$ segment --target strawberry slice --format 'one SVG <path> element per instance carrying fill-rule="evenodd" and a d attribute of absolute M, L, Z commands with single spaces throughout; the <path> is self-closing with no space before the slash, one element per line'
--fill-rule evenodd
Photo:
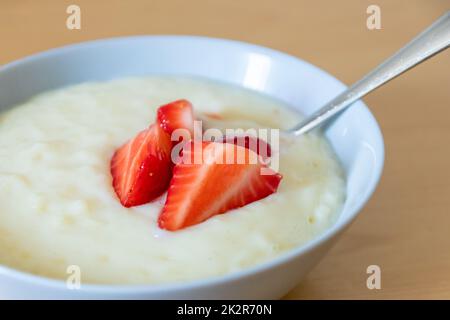
<path fill-rule="evenodd" d="M 113 187 L 123 206 L 130 207 L 144 204 L 161 195 L 167 188 L 170 181 L 172 165 L 170 159 L 171 143 L 169 135 L 165 132 L 157 125 L 153 124 L 147 129 L 141 132 L 134 138 L 118 149 L 114 154 L 111 160 L 111 172 L 113 179 Z"/>
<path fill-rule="evenodd" d="M 241 136 L 223 136 L 223 142 L 228 143 L 232 143 L 239 146 L 244 147 L 251 150 L 255 152 L 263 158 L 264 161 L 270 158 L 272 153 L 270 144 L 260 138 L 249 135 L 245 135 Z"/>
<path fill-rule="evenodd" d="M 192 136 L 193 132 L 193 128 L 194 118 L 192 104 L 188 101 L 184 99 L 181 99 L 162 106 L 158 108 L 157 115 L 157 120 L 160 125 L 170 136 L 175 129 L 183 128 L 189 130 Z"/>
<path fill-rule="evenodd" d="M 197 224 L 215 215 L 224 213 L 230 210 L 241 207 L 268 196 L 276 191 L 281 180 L 281 175 L 272 171 L 270 175 L 261 175 L 261 169 L 271 170 L 259 162 L 254 163 L 249 161 L 241 164 L 236 163 L 238 152 L 242 152 L 246 155 L 246 159 L 253 157 L 259 158 L 253 151 L 230 143 L 210 142 L 197 143 L 199 144 L 192 143 L 183 152 L 183 161 L 174 167 L 172 180 L 171 180 L 165 205 L 158 219 L 158 223 L 161 228 L 173 231 Z M 229 153 L 234 154 L 234 163 L 225 162 Z M 201 164 L 190 163 L 197 158 L 205 160 Z"/>

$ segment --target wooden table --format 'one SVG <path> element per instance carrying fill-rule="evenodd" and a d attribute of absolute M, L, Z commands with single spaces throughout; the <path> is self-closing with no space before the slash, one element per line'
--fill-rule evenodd
<path fill-rule="evenodd" d="M 287 295 L 288 299 L 333 298 L 341 299 L 352 298 L 450 298 L 450 50 L 438 56 L 367 97 L 366 101 L 373 111 L 383 130 L 386 146 L 386 162 L 383 178 L 375 194 L 359 217 L 324 260 L 310 274 L 304 282 Z M 1 0 L 0 5 L 0 64 L 46 49 L 86 40 L 114 36 L 140 34 L 192 34 L 237 39 L 275 48 L 302 58 L 330 72 L 350 84 L 402 46 L 421 30 L 450 8 L 450 0 L 348 0 L 344 1 L 300 0 L 281 1 L 273 0 L 151 0 L 117 1 L 95 0 Z M 74 3 L 81 7 L 82 19 L 81 30 L 67 30 L 66 25 L 66 7 Z M 380 265 L 382 273 L 381 290 L 368 290 L 366 286 L 366 267 L 373 264 Z M 381 7 L 381 30 L 368 30 L 366 26 L 366 9 L 372 3 Z"/>

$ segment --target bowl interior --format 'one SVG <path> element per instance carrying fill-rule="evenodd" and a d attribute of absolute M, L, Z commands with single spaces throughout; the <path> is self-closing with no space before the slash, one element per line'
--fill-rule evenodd
<path fill-rule="evenodd" d="M 305 114 L 309 114 L 346 88 L 343 84 L 325 72 L 297 58 L 269 49 L 239 42 L 198 37 L 174 36 L 143 36 L 139 37 L 120 38 L 88 42 L 49 51 L 23 59 L 0 68 L 0 111 L 27 99 L 40 92 L 67 85 L 88 81 L 98 81 L 121 77 L 154 74 L 176 74 L 202 76 L 238 85 L 261 92 L 281 100 L 295 107 Z M 338 230 L 351 221 L 373 192 L 381 174 L 384 158 L 384 149 L 382 137 L 377 123 L 363 102 L 358 102 L 338 118 L 325 127 L 325 133 L 345 169 L 347 182 L 347 196 L 344 208 L 337 222 L 330 232 Z"/>

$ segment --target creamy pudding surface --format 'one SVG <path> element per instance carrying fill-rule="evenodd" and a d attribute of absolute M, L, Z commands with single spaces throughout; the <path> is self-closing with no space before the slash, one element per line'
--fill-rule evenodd
<path fill-rule="evenodd" d="M 174 232 L 162 230 L 157 225 L 158 215 L 164 204 L 165 195 L 148 204 L 127 209 L 121 205 L 113 189 L 109 165 L 112 154 L 120 146 L 154 121 L 157 107 L 177 99 L 184 98 L 192 102 L 197 118 L 204 118 L 203 113 L 219 115 L 221 119 L 205 120 L 203 127 L 236 128 L 289 128 L 298 122 L 301 116 L 281 103 L 247 90 L 195 78 L 144 77 L 122 79 L 101 83 L 86 83 L 45 93 L 0 115 L 0 264 L 35 274 L 61 279 L 68 278 L 67 268 L 72 265 L 80 266 L 82 283 L 129 284 L 147 284 L 176 282 L 226 274 L 261 263 L 310 240 L 323 232 L 335 222 L 345 198 L 345 180 L 339 164 L 325 139 L 316 133 L 296 138 L 281 133 L 279 168 L 283 178 L 277 192 L 268 197 L 245 206 L 211 218 L 203 223 Z"/>

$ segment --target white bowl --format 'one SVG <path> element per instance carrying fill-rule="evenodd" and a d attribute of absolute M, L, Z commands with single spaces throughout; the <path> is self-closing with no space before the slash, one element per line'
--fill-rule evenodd
<path fill-rule="evenodd" d="M 309 114 L 346 88 L 343 84 L 322 70 L 297 58 L 267 48 L 234 41 L 190 36 L 140 36 L 104 40 L 82 43 L 52 50 L 17 61 L 0 68 L 0 110 L 4 110 L 38 93 L 54 88 L 85 81 L 101 80 L 134 75 L 161 74 L 184 74 L 202 76 L 227 82 L 259 91 L 284 101 L 297 108 L 305 114 Z M 174 299 L 182 298 L 197 299 L 267 299 L 280 298 L 296 285 L 322 257 L 342 232 L 353 220 L 374 191 L 381 175 L 384 158 L 383 139 L 376 121 L 366 106 L 360 101 L 325 128 L 325 134 L 346 170 L 346 202 L 337 222 L 329 230 L 306 244 L 293 249 L 267 262 L 245 270 L 219 277 L 164 285 L 82 285 L 80 290 L 68 290 L 65 282 L 41 277 L 0 266 L 0 298 L 46 298 L 69 299 L 75 298 Z"/>

